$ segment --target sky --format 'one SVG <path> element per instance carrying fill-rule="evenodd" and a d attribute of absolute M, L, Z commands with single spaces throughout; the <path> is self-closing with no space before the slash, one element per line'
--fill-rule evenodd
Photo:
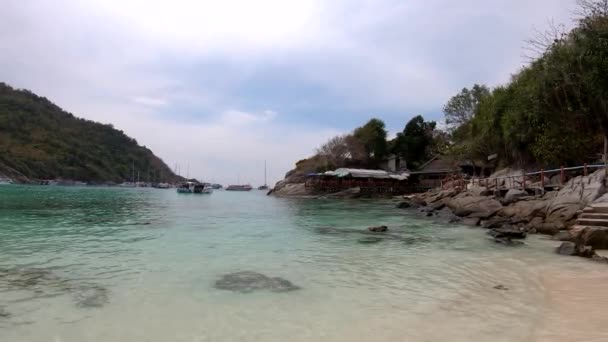
<path fill-rule="evenodd" d="M 264 160 L 268 165 L 268 184 L 279 181 L 296 161 L 312 155 L 317 147 L 333 136 L 346 133 L 375 116 L 385 121 L 390 135 L 402 130 L 409 119 L 420 114 L 428 120 L 443 120 L 442 107 L 453 94 L 478 82 L 494 87 L 507 82 L 526 62 L 525 40 L 546 29 L 551 21 L 571 26 L 575 0 L 301 0 L 215 0 L 0 0 L 0 81 L 36 92 L 77 116 L 114 125 L 158 155 L 172 168 L 179 164 L 182 175 L 215 182 L 263 184 Z"/>

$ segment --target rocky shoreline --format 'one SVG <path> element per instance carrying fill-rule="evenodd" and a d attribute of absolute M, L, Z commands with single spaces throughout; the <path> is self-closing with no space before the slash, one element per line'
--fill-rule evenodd
<path fill-rule="evenodd" d="M 408 196 L 397 206 L 401 208 L 415 208 L 427 216 L 433 216 L 440 212 L 444 215 L 446 211 L 453 215 L 449 222 L 460 222 L 467 225 L 485 227 L 497 243 L 515 245 L 528 234 L 546 234 L 563 243 L 557 250 L 559 254 L 580 256 L 603 262 L 608 262 L 606 258 L 601 257 L 595 253 L 595 249 L 608 249 L 608 215 L 606 215 L 606 226 L 602 226 L 604 221 L 594 218 L 604 214 L 587 214 L 595 219 L 580 219 L 587 213 L 593 213 L 592 208 L 608 204 L 607 186 L 604 179 L 605 171 L 600 170 L 588 176 L 581 176 L 571 179 L 558 190 L 545 192 L 539 185 L 522 190 L 514 189 L 501 189 L 505 184 L 498 181 L 490 183 L 491 187 L 469 186 L 466 190 L 448 189 L 435 189 L 425 193 Z"/>

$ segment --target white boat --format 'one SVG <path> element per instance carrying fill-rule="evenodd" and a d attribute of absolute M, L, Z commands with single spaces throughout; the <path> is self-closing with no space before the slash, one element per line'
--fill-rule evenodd
<path fill-rule="evenodd" d="M 12 180 L 8 179 L 0 179 L 0 185 L 8 185 L 13 184 Z"/>
<path fill-rule="evenodd" d="M 251 185 L 230 185 L 224 190 L 229 191 L 250 191 L 253 189 Z"/>
<path fill-rule="evenodd" d="M 188 181 L 190 182 L 184 182 L 180 184 L 177 188 L 177 192 L 179 193 L 196 194 L 211 194 L 213 193 L 213 189 L 209 186 L 206 184 L 204 184 L 196 182 L 192 182 Z"/>

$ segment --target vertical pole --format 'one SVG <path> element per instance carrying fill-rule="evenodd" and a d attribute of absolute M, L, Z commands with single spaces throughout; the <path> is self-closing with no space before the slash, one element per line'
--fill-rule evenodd
<path fill-rule="evenodd" d="M 585 177 L 588 176 L 588 172 L 587 163 L 584 163 L 584 175 Z"/>
<path fill-rule="evenodd" d="M 544 191 L 544 179 L 545 181 L 544 173 L 544 169 L 542 169 L 540 170 L 541 174 L 540 172 L 541 178 L 541 187 Z"/>
<path fill-rule="evenodd" d="M 560 168 L 560 185 L 563 186 L 564 184 L 565 177 L 564 172 L 564 168 L 562 165 Z"/>
<path fill-rule="evenodd" d="M 525 177 L 525 171 L 522 170 L 522 190 L 525 191 L 526 182 Z"/>
<path fill-rule="evenodd" d="M 498 178 L 495 178 L 495 190 L 498 191 Z"/>

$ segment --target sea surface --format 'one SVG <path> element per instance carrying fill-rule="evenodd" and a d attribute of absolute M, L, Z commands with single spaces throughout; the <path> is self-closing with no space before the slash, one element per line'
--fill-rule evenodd
<path fill-rule="evenodd" d="M 597 267 L 586 260 L 553 255 L 554 241 L 531 236 L 522 247 L 505 247 L 488 240 L 483 230 L 438 222 L 406 210 L 396 209 L 392 201 L 288 199 L 269 197 L 259 190 L 247 193 L 218 191 L 211 195 L 178 195 L 175 190 L 77 187 L 6 186 L 0 186 L 0 341 L 114 341 L 420 341 L 527 341 L 533 336 L 550 309 L 540 274 Z M 236 272 L 252 272 L 273 283 L 266 288 L 263 282 L 222 287 Z M 367 226 L 388 225 L 389 231 L 383 234 L 366 233 Z"/>

